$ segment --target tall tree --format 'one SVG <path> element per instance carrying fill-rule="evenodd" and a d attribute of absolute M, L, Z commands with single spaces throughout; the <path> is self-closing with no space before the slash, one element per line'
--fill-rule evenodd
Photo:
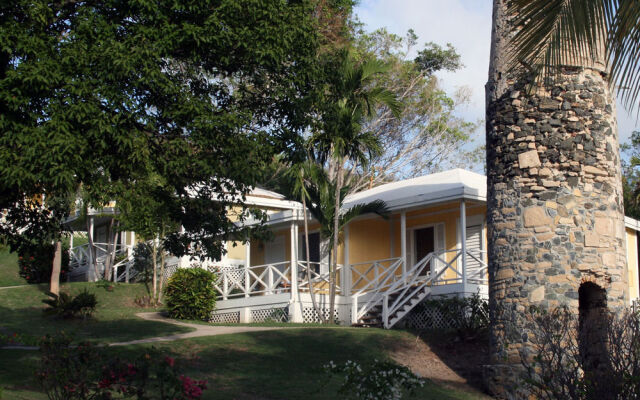
<path fill-rule="evenodd" d="M 110 201 L 122 202 L 146 172 L 161 176 L 167 184 L 167 208 L 174 210 L 173 221 L 186 228 L 167 237 L 166 246 L 177 255 L 193 252 L 219 259 L 224 241 L 234 226 L 226 217 L 226 207 L 241 201 L 248 188 L 255 184 L 262 167 L 274 153 L 287 150 L 300 129 L 306 125 L 316 78 L 319 46 L 324 43 L 319 30 L 319 14 L 314 0 L 289 1 L 233 0 L 211 1 L 133 2 L 126 0 L 92 1 L 19 1 L 0 4 L 0 207 L 6 211 L 0 233 L 18 241 L 33 233 L 28 239 L 56 240 L 73 202 L 47 201 L 44 207 L 34 207 L 31 198 L 44 194 L 47 199 L 68 199 L 81 184 L 91 207 L 99 208 Z M 324 5 L 347 7 L 349 2 L 335 0 Z"/>
<path fill-rule="evenodd" d="M 321 118 L 320 127 L 310 138 L 319 165 L 327 165 L 327 170 L 334 189 L 334 205 L 332 246 L 333 261 L 330 267 L 330 311 L 335 305 L 337 258 L 340 228 L 341 193 L 348 183 L 345 179 L 345 168 L 347 163 L 358 164 L 365 169 L 373 155 L 381 153 L 380 140 L 374 132 L 363 129 L 363 122 L 374 115 L 378 105 L 383 104 L 390 109 L 394 116 L 399 114 L 401 106 L 392 92 L 379 86 L 372 85 L 376 76 L 388 70 L 387 66 L 375 57 L 358 62 L 348 50 L 343 50 L 338 53 L 337 64 L 331 74 L 328 89 L 329 94 L 325 100 L 326 106 L 321 109 Z"/>
<path fill-rule="evenodd" d="M 469 90 L 461 88 L 451 97 L 441 88 L 441 83 L 435 74 L 440 71 L 455 71 L 462 67 L 460 56 L 450 44 L 444 48 L 434 43 L 426 43 L 423 48 L 418 48 L 418 38 L 411 29 L 405 37 L 389 33 L 385 28 L 370 33 L 360 32 L 355 36 L 354 45 L 359 58 L 375 57 L 389 66 L 387 71 L 374 77 L 375 84 L 392 92 L 403 105 L 401 112 L 395 118 L 390 109 L 381 106 L 375 116 L 363 122 L 364 130 L 373 132 L 381 139 L 382 152 L 373 158 L 366 170 L 358 169 L 352 164 L 346 174 L 353 176 L 352 189 L 356 191 L 372 187 L 392 180 L 405 179 L 435 172 L 454 167 L 467 167 L 477 164 L 477 151 L 471 150 L 474 133 L 480 124 L 467 121 L 458 116 L 457 110 L 468 102 Z M 417 50 L 417 56 L 412 59 L 408 57 Z"/>
<path fill-rule="evenodd" d="M 529 338 L 531 333 L 522 312 L 530 306 L 549 307 L 566 305 L 577 313 L 579 300 L 583 307 L 591 303 L 588 299 L 590 287 L 582 287 L 584 281 L 604 290 L 606 307 L 624 307 L 628 302 L 620 162 L 613 96 L 607 77 L 616 75 L 616 64 L 609 70 L 607 60 L 618 51 L 610 47 L 614 30 L 608 31 L 612 15 L 610 6 L 619 2 L 560 0 L 529 1 L 494 0 L 491 58 L 487 91 L 487 160 L 489 267 L 491 324 L 491 365 L 486 374 L 487 384 L 494 393 L 511 398 L 524 397 L 517 389 L 519 358 L 531 356 Z M 635 54 L 631 44 L 628 55 Z"/>

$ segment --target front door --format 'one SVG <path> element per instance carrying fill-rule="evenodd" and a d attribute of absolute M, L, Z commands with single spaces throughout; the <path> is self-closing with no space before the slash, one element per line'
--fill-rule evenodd
<path fill-rule="evenodd" d="M 419 262 L 430 253 L 432 253 L 435 249 L 435 230 L 433 226 L 414 230 L 415 256 L 415 263 Z M 425 269 L 423 269 L 423 274 L 426 274 L 431 268 L 430 261 Z"/>

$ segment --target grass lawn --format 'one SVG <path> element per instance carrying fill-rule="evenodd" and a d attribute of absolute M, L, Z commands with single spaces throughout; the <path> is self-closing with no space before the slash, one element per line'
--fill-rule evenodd
<path fill-rule="evenodd" d="M 23 287 L 4 289 L 0 290 L 0 328 L 7 334 L 15 333 L 32 335 L 38 337 L 60 331 L 64 331 L 80 339 L 84 339 L 109 342 L 133 340 L 148 337 L 161 336 L 190 331 L 192 329 L 159 322 L 143 320 L 135 316 L 135 312 L 154 311 L 154 309 L 143 309 L 136 306 L 134 302 L 135 297 L 146 294 L 146 290 L 143 284 L 119 284 L 110 292 L 94 283 L 62 283 L 61 290 L 74 294 L 86 289 L 97 296 L 98 304 L 94 317 L 86 321 L 76 320 L 65 320 L 43 317 L 42 312 L 44 305 L 42 301 L 46 296 L 47 285 L 31 285 Z"/>
<path fill-rule="evenodd" d="M 25 280 L 20 277 L 18 273 L 17 259 L 17 255 L 14 253 L 10 253 L 7 248 L 0 250 L 0 287 L 4 287 L 22 285 L 26 284 Z"/>
<path fill-rule="evenodd" d="M 399 346 L 409 346 L 416 340 L 411 334 L 401 331 L 387 331 L 378 329 L 330 328 L 312 329 L 288 329 L 207 337 L 155 344 L 155 347 L 176 358 L 176 363 L 191 377 L 209 380 L 209 389 L 204 392 L 203 399 L 333 399 L 340 398 L 337 394 L 337 379 L 330 381 L 321 368 L 330 361 L 341 362 L 352 360 L 363 363 L 387 357 L 387 352 Z M 37 352 L 21 352 L 13 350 L 0 350 L 0 386 L 5 387 L 5 399 L 37 399 L 45 397 L 33 391 L 38 386 L 32 374 L 26 374 L 22 371 L 33 371 L 37 365 Z M 415 399 L 439 399 L 446 400 L 487 398 L 480 395 L 444 387 L 430 382 L 417 391 Z M 109 349 L 120 356 L 131 359 L 146 352 L 150 345 L 138 345 Z"/>

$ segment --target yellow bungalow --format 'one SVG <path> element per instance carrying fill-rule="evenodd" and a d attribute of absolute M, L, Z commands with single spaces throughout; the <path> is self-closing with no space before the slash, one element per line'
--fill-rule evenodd
<path fill-rule="evenodd" d="M 400 321 L 419 303 L 428 296 L 449 295 L 469 296 L 476 293 L 487 297 L 486 177 L 460 168 L 448 171 L 386 184 L 349 196 L 344 203 L 343 211 L 357 204 L 383 199 L 390 211 L 388 218 L 371 215 L 364 215 L 351 221 L 344 229 L 338 251 L 338 271 L 336 304 L 334 310 L 329 310 L 328 288 L 329 274 L 327 243 L 320 235 L 318 223 L 311 219 L 309 223 L 309 263 L 308 269 L 303 228 L 303 211 L 300 203 L 286 200 L 281 194 L 257 188 L 247 198 L 247 204 L 266 210 L 269 218 L 267 223 L 273 232 L 273 241 L 257 241 L 246 244 L 230 242 L 226 244 L 226 253 L 221 261 L 201 260 L 197 265 L 217 271 L 219 278 L 216 284 L 219 294 L 217 308 L 212 317 L 214 322 L 246 322 L 279 319 L 295 322 L 317 322 L 319 318 L 312 305 L 311 291 L 326 319 L 330 316 L 344 324 L 380 325 L 390 328 Z M 638 299 L 640 292 L 638 253 L 640 222 L 626 217 L 629 294 L 631 301 Z M 188 267 L 194 263 L 186 257 L 170 261 L 168 273 L 180 267 Z M 123 249 L 136 241 L 133 232 L 123 235 Z M 100 239 L 102 224 L 93 234 Z"/>
<path fill-rule="evenodd" d="M 352 221 L 345 227 L 338 253 L 338 291 L 335 310 L 328 310 L 328 244 L 320 237 L 318 224 L 311 219 L 309 226 L 309 253 L 311 281 L 313 292 L 325 317 L 331 316 L 342 323 L 378 324 L 390 328 L 406 316 L 413 307 L 429 295 L 487 295 L 486 206 L 486 176 L 456 168 L 448 171 L 387 184 L 349 196 L 345 201 L 344 211 L 359 203 L 384 200 L 391 212 L 387 219 L 374 215 L 364 215 Z M 315 322 L 319 319 L 312 306 L 303 231 L 303 214 L 300 204 L 293 202 L 285 209 L 271 213 L 268 224 L 275 234 L 271 242 L 254 242 L 246 245 L 229 243 L 227 256 L 230 263 L 216 263 L 220 277 L 217 287 L 221 294 L 212 320 L 220 322 L 249 322 L 281 317 L 294 322 Z M 627 217 L 626 222 L 630 291 L 631 300 L 637 299 L 640 291 L 638 272 L 638 235 L 640 222 Z"/>

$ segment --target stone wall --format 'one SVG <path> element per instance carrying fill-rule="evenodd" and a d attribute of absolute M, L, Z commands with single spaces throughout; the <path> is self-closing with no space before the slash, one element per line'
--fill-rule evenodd
<path fill-rule="evenodd" d="M 526 355 L 529 335 L 523 314 L 531 304 L 546 307 L 567 306 L 578 311 L 579 286 L 584 282 L 593 282 L 605 289 L 609 308 L 627 305 L 627 282 L 625 240 L 618 138 L 615 118 L 614 101 L 599 70 L 584 68 L 565 68 L 548 88 L 531 93 L 525 86 L 509 81 L 509 89 L 489 105 L 487 116 L 488 221 L 490 300 L 493 322 L 491 333 L 491 366 L 486 370 L 489 389 L 507 398 L 517 398 L 517 367 L 522 353 Z"/>

